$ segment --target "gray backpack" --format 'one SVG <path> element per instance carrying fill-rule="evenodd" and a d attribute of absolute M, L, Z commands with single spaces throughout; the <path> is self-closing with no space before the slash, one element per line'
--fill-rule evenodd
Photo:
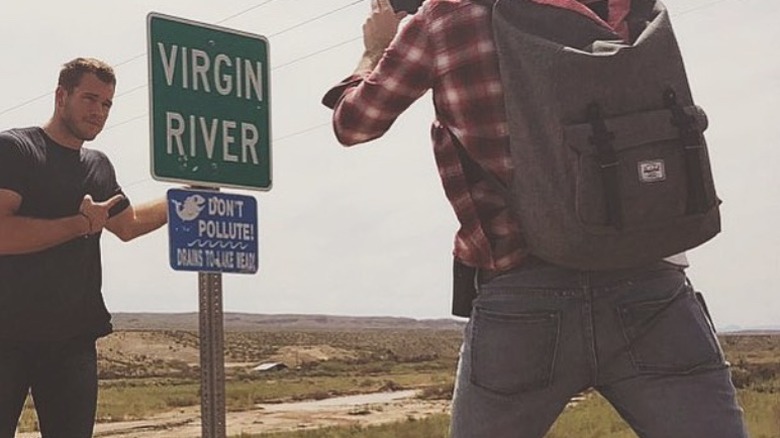
<path fill-rule="evenodd" d="M 507 198 L 520 222 L 531 253 L 549 262 L 573 268 L 591 270 L 618 269 L 650 263 L 697 246 L 715 236 L 720 230 L 719 200 L 715 192 L 704 135 L 708 120 L 700 108 L 694 105 L 676 39 L 665 7 L 656 0 L 633 0 L 628 20 L 632 43 L 626 44 L 614 32 L 579 13 L 526 0 L 498 0 L 493 9 L 493 24 L 509 124 L 511 154 L 515 169 Z"/>

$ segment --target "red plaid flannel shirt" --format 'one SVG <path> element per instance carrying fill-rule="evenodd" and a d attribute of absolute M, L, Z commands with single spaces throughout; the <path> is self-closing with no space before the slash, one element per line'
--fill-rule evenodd
<path fill-rule="evenodd" d="M 453 207 L 461 226 L 455 237 L 454 254 L 464 264 L 492 271 L 503 271 L 521 265 L 526 253 L 519 225 L 512 216 L 501 192 L 484 178 L 483 171 L 489 172 L 506 185 L 513 174 L 508 142 L 508 131 L 501 84 L 490 22 L 490 7 L 467 0 L 427 0 L 421 10 L 403 27 L 372 72 L 347 78 L 328 92 L 322 102 L 334 109 L 333 124 L 337 138 L 344 146 L 362 143 L 382 136 L 398 116 L 430 88 L 432 92 L 437 115 L 431 131 L 436 161 L 446 195 Z M 573 0 L 535 0 L 554 6 L 575 10 L 599 20 L 590 10 Z M 610 0 L 610 12 L 627 10 L 628 0 Z M 475 170 L 464 159 L 464 153 L 483 170 Z M 455 135 L 462 146 L 461 152 L 451 136 Z"/>

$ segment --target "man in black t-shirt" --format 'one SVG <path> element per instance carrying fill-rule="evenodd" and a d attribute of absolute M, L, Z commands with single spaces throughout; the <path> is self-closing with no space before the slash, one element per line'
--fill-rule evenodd
<path fill-rule="evenodd" d="M 103 129 L 112 104 L 116 81 L 112 68 L 100 60 L 77 58 L 62 67 L 55 95 L 55 111 L 44 126 L 0 131 L 0 438 L 13 438 L 27 393 L 32 392 L 43 437 L 87 438 L 92 436 L 97 396 L 97 370 L 95 340 L 111 332 L 110 316 L 103 301 L 100 244 L 101 233 L 105 228 L 125 242 L 161 227 L 167 222 L 167 207 L 164 199 L 137 206 L 131 205 L 117 183 L 113 166 L 103 153 L 82 147 L 85 141 L 92 141 Z"/>

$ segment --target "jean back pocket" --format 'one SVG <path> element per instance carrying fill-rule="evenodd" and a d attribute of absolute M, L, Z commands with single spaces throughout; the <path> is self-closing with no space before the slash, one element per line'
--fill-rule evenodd
<path fill-rule="evenodd" d="M 507 395 L 544 388 L 551 384 L 555 363 L 560 327 L 560 313 L 556 311 L 537 311 L 529 313 L 502 313 L 476 307 L 472 318 L 471 361 L 471 382 L 475 385 L 498 394 Z"/>
<path fill-rule="evenodd" d="M 677 293 L 667 298 L 627 303 L 622 305 L 618 309 L 625 337 L 628 343 L 630 356 L 635 367 L 641 371 L 677 373 L 687 373 L 704 366 L 722 364 L 724 360 L 715 335 L 704 311 L 688 286 L 683 285 Z"/>

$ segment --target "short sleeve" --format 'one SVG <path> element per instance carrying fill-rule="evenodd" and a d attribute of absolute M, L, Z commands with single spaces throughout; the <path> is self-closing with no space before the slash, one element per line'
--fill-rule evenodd
<path fill-rule="evenodd" d="M 0 189 L 10 190 L 24 196 L 28 186 L 28 175 L 30 175 L 30 158 L 25 156 L 23 146 L 17 137 L 8 132 L 2 132 L 0 135 Z"/>
<path fill-rule="evenodd" d="M 82 149 L 82 159 L 85 163 L 87 169 L 86 188 L 86 192 L 92 195 L 93 199 L 98 202 L 103 202 L 116 195 L 121 195 L 125 198 L 113 206 L 109 211 L 109 217 L 114 217 L 130 206 L 130 202 L 117 181 L 116 173 L 114 168 L 108 157 L 102 152 L 92 149 Z"/>
<path fill-rule="evenodd" d="M 109 177 L 106 182 L 107 193 L 106 200 L 116 195 L 122 195 L 123 199 L 113 206 L 109 211 L 109 217 L 113 217 L 119 214 L 129 207 L 130 203 L 129 199 L 122 189 L 117 180 L 116 173 L 113 165 L 107 157 L 103 156 L 105 165 L 109 172 Z"/>

